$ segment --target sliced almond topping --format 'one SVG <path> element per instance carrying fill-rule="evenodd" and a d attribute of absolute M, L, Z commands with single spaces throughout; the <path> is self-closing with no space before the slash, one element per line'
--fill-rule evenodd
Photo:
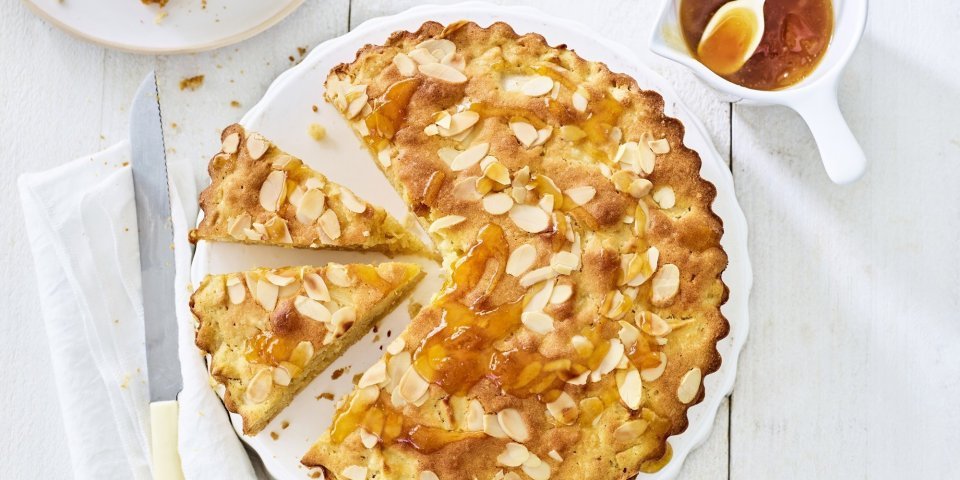
<path fill-rule="evenodd" d="M 423 395 L 427 393 L 430 384 L 417 372 L 415 368 L 410 366 L 401 378 L 397 388 L 400 390 L 400 396 L 407 401 L 413 403 L 420 399 Z"/>
<path fill-rule="evenodd" d="M 407 55 L 401 52 L 396 54 L 392 60 L 392 62 L 397 68 L 400 74 L 405 77 L 409 77 L 415 75 L 417 68 L 416 63 Z"/>
<path fill-rule="evenodd" d="M 562 304 L 571 298 L 573 291 L 572 286 L 567 284 L 562 284 L 556 286 L 553 291 L 550 298 L 549 303 L 554 304 Z"/>
<path fill-rule="evenodd" d="M 289 386 L 292 379 L 292 373 L 285 367 L 281 364 L 274 368 L 272 372 L 272 377 L 273 383 L 282 386 Z"/>
<path fill-rule="evenodd" d="M 280 202 L 285 190 L 286 176 L 285 171 L 275 170 L 270 172 L 261 186 L 259 194 L 259 203 L 266 211 L 275 212 L 279 209 Z"/>
<path fill-rule="evenodd" d="M 484 210 L 493 215 L 501 215 L 510 211 L 514 203 L 513 199 L 506 193 L 497 193 L 485 196 L 482 203 Z"/>
<path fill-rule="evenodd" d="M 420 472 L 419 480 L 439 480 L 439 478 L 434 472 L 427 470 Z"/>
<path fill-rule="evenodd" d="M 471 176 L 458 180 L 455 184 L 453 190 L 453 195 L 460 200 L 469 201 L 477 201 L 484 197 L 476 188 L 476 184 L 479 177 Z"/>
<path fill-rule="evenodd" d="M 340 189 L 340 197 L 342 202 L 346 209 L 355 213 L 363 213 L 367 208 L 367 204 L 359 199 L 350 191 L 345 189 Z"/>
<path fill-rule="evenodd" d="M 640 255 L 632 254 L 626 254 L 621 257 L 621 267 L 623 274 L 621 285 L 627 285 L 633 287 L 639 286 L 646 282 L 657 269 L 659 258 L 659 250 L 652 245 L 647 251 Z"/>
<path fill-rule="evenodd" d="M 398 389 L 396 389 L 402 376 L 410 366 L 412 362 L 412 355 L 408 352 L 404 351 L 389 358 L 387 362 L 387 372 L 388 382 L 386 388 L 394 390 L 394 394 L 398 395 L 399 393 Z"/>
<path fill-rule="evenodd" d="M 235 217 L 228 222 L 228 233 L 234 238 L 240 240 L 245 240 L 247 237 L 244 231 L 251 227 L 252 219 L 250 215 L 246 213 L 244 213 Z"/>
<path fill-rule="evenodd" d="M 596 194 L 596 189 L 591 186 L 582 186 L 569 189 L 564 193 L 577 205 L 580 206 L 584 205 L 593 199 Z"/>
<path fill-rule="evenodd" d="M 537 254 L 536 248 L 530 244 L 523 244 L 512 251 L 508 259 L 505 272 L 514 277 L 520 276 L 530 268 L 536 260 Z"/>
<path fill-rule="evenodd" d="M 358 429 L 361 442 L 364 447 L 369 449 L 375 447 L 379 442 L 379 437 L 367 431 L 365 428 L 362 427 Z"/>
<path fill-rule="evenodd" d="M 342 475 L 344 477 L 348 480 L 366 480 L 367 476 L 368 468 L 357 465 L 352 465 L 347 467 L 343 470 Z"/>
<path fill-rule="evenodd" d="M 257 300 L 266 311 L 273 311 L 276 306 L 277 300 L 279 293 L 279 287 L 271 282 L 264 280 L 257 281 L 256 298 Z"/>
<path fill-rule="evenodd" d="M 497 456 L 497 464 L 509 467 L 518 467 L 524 464 L 530 456 L 528 449 L 524 445 L 517 443 L 511 442 L 506 444 L 504 452 Z"/>
<path fill-rule="evenodd" d="M 325 323 L 331 321 L 331 312 L 322 304 L 305 296 L 297 296 L 294 301 L 294 307 L 299 313 L 313 320 Z"/>
<path fill-rule="evenodd" d="M 240 139 L 239 133 L 235 132 L 225 137 L 222 142 L 222 146 L 221 150 L 225 153 L 230 154 L 235 154 L 238 150 Z"/>
<path fill-rule="evenodd" d="M 580 88 L 577 91 L 572 94 L 572 103 L 574 108 L 579 112 L 585 112 L 587 108 L 588 104 L 588 100 L 586 96 L 582 93 Z"/>
<path fill-rule="evenodd" d="M 404 349 L 406 347 L 406 343 L 402 337 L 397 337 L 387 346 L 386 351 L 391 355 L 397 355 L 401 353 Z"/>
<path fill-rule="evenodd" d="M 525 122 L 517 121 L 515 122 L 510 122 L 509 126 L 520 143 L 525 147 L 529 148 L 537 141 L 538 133 L 537 129 L 532 125 Z"/>
<path fill-rule="evenodd" d="M 483 431 L 488 435 L 495 438 L 506 439 L 508 436 L 501 427 L 498 418 L 496 414 L 486 414 L 483 418 Z"/>
<path fill-rule="evenodd" d="M 326 198 L 322 191 L 318 189 L 309 189 L 300 197 L 296 212 L 296 219 L 300 222 L 306 224 L 313 224 L 324 210 Z M 291 194 L 290 200 L 292 204 L 294 199 Z"/>
<path fill-rule="evenodd" d="M 551 473 L 551 467 L 545 462 L 533 463 L 528 460 L 521 468 L 532 480 L 548 480 Z M 531 454 L 531 458 L 533 458 L 534 454 Z"/>
<path fill-rule="evenodd" d="M 372 366 L 362 375 L 357 384 L 357 388 L 364 388 L 369 386 L 378 385 L 386 381 L 387 380 L 386 369 L 386 363 L 382 358 Z"/>
<path fill-rule="evenodd" d="M 355 283 L 355 279 L 353 275 L 351 275 L 346 266 L 337 264 L 329 264 L 325 270 L 326 279 L 335 285 L 341 287 L 352 287 Z"/>
<path fill-rule="evenodd" d="M 349 120 L 355 117 L 360 114 L 367 105 L 368 97 L 366 93 L 361 93 L 349 103 L 347 109 L 345 113 L 345 117 Z"/>
<path fill-rule="evenodd" d="M 278 155 L 273 161 L 271 165 L 272 169 L 286 169 L 295 159 L 288 155 Z"/>
<path fill-rule="evenodd" d="M 660 352 L 659 355 L 660 362 L 657 366 L 641 370 L 640 372 L 642 380 L 646 382 L 652 382 L 660 378 L 665 370 L 667 363 L 667 357 L 664 352 Z"/>
<path fill-rule="evenodd" d="M 247 138 L 246 145 L 248 155 L 254 160 L 260 159 L 270 146 L 270 142 L 264 138 L 260 133 L 253 133 Z"/>
<path fill-rule="evenodd" d="M 230 303 L 232 304 L 237 305 L 244 301 L 246 294 L 246 289 L 239 277 L 231 276 L 226 282 L 226 287 Z"/>
<path fill-rule="evenodd" d="M 648 421 L 641 419 L 634 419 L 626 422 L 619 427 L 614 432 L 614 440 L 618 446 L 631 446 L 635 444 L 638 437 L 644 433 L 648 426 Z"/>
<path fill-rule="evenodd" d="M 618 333 L 618 336 L 626 349 L 628 350 L 636 343 L 640 336 L 640 330 L 635 326 L 623 320 L 618 323 L 622 326 Z"/>
<path fill-rule="evenodd" d="M 356 322 L 356 309 L 352 306 L 344 306 L 335 311 L 331 316 L 331 323 L 337 328 L 338 332 L 343 332 L 350 328 Z"/>
<path fill-rule="evenodd" d="M 414 48 L 409 54 L 410 58 L 414 60 L 417 63 L 422 65 L 434 63 L 438 63 L 438 59 L 429 51 L 423 48 Z"/>
<path fill-rule="evenodd" d="M 625 352 L 624 347 L 620 340 L 615 338 L 610 340 L 610 347 L 597 368 L 592 372 L 590 377 L 591 381 L 596 382 L 600 380 L 602 376 L 614 370 L 618 365 Z"/>
<path fill-rule="evenodd" d="M 484 417 L 485 413 L 481 403 L 475 399 L 470 399 L 467 405 L 467 408 L 464 419 L 465 423 L 465 429 L 469 431 L 483 431 L 484 427 Z"/>
<path fill-rule="evenodd" d="M 553 128 L 549 126 L 544 128 L 537 130 L 537 140 L 531 145 L 534 147 L 540 146 L 546 143 L 546 141 L 552 136 Z"/>
<path fill-rule="evenodd" d="M 458 215 L 448 215 L 437 219 L 432 223 L 427 230 L 431 233 L 436 233 L 443 229 L 451 227 L 461 223 L 466 220 L 466 218 Z"/>
<path fill-rule="evenodd" d="M 532 312 L 524 312 L 521 316 L 522 323 L 530 330 L 539 334 L 546 334 L 554 331 L 553 318 L 547 314 L 542 312 L 530 311 Z"/>
<path fill-rule="evenodd" d="M 416 46 L 416 48 L 421 48 L 429 52 L 439 61 L 455 53 L 456 51 L 456 45 L 451 41 L 447 39 L 428 39 Z"/>
<path fill-rule="evenodd" d="M 525 231 L 531 233 L 538 233 L 544 231 L 549 225 L 549 218 L 548 214 L 538 207 L 527 205 L 515 205 L 509 212 L 510 218 L 516 226 Z"/>
<path fill-rule="evenodd" d="M 330 300 L 329 292 L 323 277 L 316 273 L 310 273 L 303 276 L 303 284 L 306 292 L 309 297 L 314 300 L 326 302 Z"/>
<path fill-rule="evenodd" d="M 523 94 L 533 97 L 543 96 L 552 91 L 554 83 L 551 77 L 540 75 L 532 77 L 522 85 L 521 89 L 520 89 Z"/>
<path fill-rule="evenodd" d="M 341 226 L 338 218 L 336 214 L 333 210 L 327 209 L 319 218 L 319 224 L 322 231 L 332 240 L 337 240 L 341 235 Z"/>
<path fill-rule="evenodd" d="M 558 423 L 565 425 L 570 425 L 575 422 L 579 415 L 579 409 L 576 403 L 569 394 L 565 392 L 561 392 L 559 396 L 552 402 L 547 403 L 546 406 L 548 411 Z"/>
<path fill-rule="evenodd" d="M 469 110 L 463 110 L 465 111 L 457 112 L 449 117 L 449 124 L 446 126 L 438 129 L 438 133 L 444 137 L 450 137 L 458 135 L 466 131 L 475 125 L 479 120 L 480 116 L 477 112 Z"/>
<path fill-rule="evenodd" d="M 676 203 L 676 199 L 674 191 L 671 187 L 665 186 L 654 192 L 652 197 L 661 209 L 670 209 L 674 207 Z"/>
<path fill-rule="evenodd" d="M 548 456 L 550 456 L 550 457 L 558 462 L 563 462 L 563 459 L 561 455 L 555 450 L 551 450 L 548 452 Z"/>
<path fill-rule="evenodd" d="M 504 433 L 517 442 L 522 443 L 527 441 L 530 437 L 528 428 L 520 414 L 516 409 L 508 408 L 497 413 L 497 419 Z"/>
<path fill-rule="evenodd" d="M 389 149 L 383 149 L 378 152 L 377 157 L 378 162 L 382 165 L 383 168 L 389 168 L 392 163 L 390 151 Z"/>
<path fill-rule="evenodd" d="M 697 367 L 694 367 L 685 374 L 681 379 L 677 392 L 677 396 L 679 401 L 684 404 L 688 404 L 693 401 L 699 392 L 702 376 L 701 370 Z"/>
<path fill-rule="evenodd" d="M 576 255 L 570 252 L 564 251 L 560 251 L 552 256 L 550 262 L 550 266 L 559 273 L 563 275 L 569 275 L 580 268 L 580 258 Z"/>
<path fill-rule="evenodd" d="M 505 186 L 511 183 L 509 171 L 505 166 L 494 157 L 488 155 L 481 164 L 482 173 L 485 177 Z"/>
<path fill-rule="evenodd" d="M 646 311 L 638 311 L 635 317 L 635 322 L 645 332 L 652 336 L 663 336 L 669 334 L 672 329 L 670 324 L 663 319 L 658 315 L 652 312 Z"/>
<path fill-rule="evenodd" d="M 648 145 L 651 150 L 654 154 L 665 154 L 670 152 L 670 147 L 669 143 L 667 139 L 660 139 L 648 141 Z"/>
<path fill-rule="evenodd" d="M 439 63 L 420 64 L 418 68 L 421 73 L 425 75 L 448 83 L 457 84 L 461 84 L 466 82 L 467 78 L 463 73 L 451 66 Z"/>
<path fill-rule="evenodd" d="M 622 370 L 618 372 L 616 377 L 619 395 L 624 404 L 631 410 L 635 410 L 639 409 L 642 399 L 642 386 L 640 372 L 631 366 L 626 371 Z"/>
<path fill-rule="evenodd" d="M 651 289 L 651 299 L 654 304 L 661 304 L 670 300 L 678 293 L 679 287 L 679 270 L 677 266 L 673 264 L 665 264 L 659 270 L 652 280 Z"/>
<path fill-rule="evenodd" d="M 549 266 L 536 269 L 525 274 L 519 279 L 519 283 L 522 287 L 527 288 L 531 286 L 554 277 L 558 275 L 557 271 Z"/>
<path fill-rule="evenodd" d="M 484 142 L 473 145 L 456 156 L 450 166 L 453 171 L 460 171 L 468 169 L 479 162 L 485 157 L 489 151 L 489 143 Z"/>
<path fill-rule="evenodd" d="M 264 402 L 272 391 L 273 384 L 273 380 L 271 368 L 263 368 L 256 373 L 251 379 L 248 384 L 245 394 L 247 402 L 254 404 L 258 404 Z"/>
<path fill-rule="evenodd" d="M 541 312 L 547 305 L 555 285 L 555 279 L 551 279 L 543 282 L 543 286 L 529 297 L 529 299 L 524 307 L 524 312 Z"/>
<path fill-rule="evenodd" d="M 312 343 L 304 340 L 299 342 L 295 348 L 291 352 L 289 359 L 290 362 L 303 369 L 309 361 L 313 358 L 314 352 L 314 348 Z"/>
<path fill-rule="evenodd" d="M 586 384 L 589 376 L 592 372 L 588 370 L 579 375 L 567 381 L 568 384 L 574 385 L 581 386 Z"/>
<path fill-rule="evenodd" d="M 269 281 L 275 285 L 280 286 L 285 286 L 293 283 L 295 279 L 293 277 L 282 275 L 272 272 L 268 272 L 265 276 L 267 279 Z"/>

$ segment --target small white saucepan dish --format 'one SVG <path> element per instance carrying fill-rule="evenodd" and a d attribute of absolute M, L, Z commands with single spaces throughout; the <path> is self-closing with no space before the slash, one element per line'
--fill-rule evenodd
<path fill-rule="evenodd" d="M 654 53 L 677 62 L 692 70 L 697 76 L 713 88 L 736 98 L 736 102 L 760 105 L 785 105 L 801 115 L 809 127 L 817 143 L 823 164 L 829 177 L 837 184 L 847 184 L 859 178 L 865 170 L 866 160 L 863 151 L 850 130 L 838 107 L 837 90 L 841 73 L 859 43 L 866 24 L 868 0 L 833 0 L 834 12 L 834 30 L 830 44 L 818 67 L 803 81 L 782 90 L 768 91 L 750 89 L 731 82 L 714 73 L 694 58 L 684 42 L 679 24 L 679 8 L 681 0 L 666 0 L 652 34 L 650 45 Z"/>

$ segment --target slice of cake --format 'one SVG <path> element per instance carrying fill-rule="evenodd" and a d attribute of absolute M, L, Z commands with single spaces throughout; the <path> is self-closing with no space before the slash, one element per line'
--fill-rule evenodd
<path fill-rule="evenodd" d="M 205 214 L 199 226 L 190 233 L 190 241 L 205 240 L 286 246 L 299 248 L 365 250 L 382 252 L 389 255 L 426 252 L 424 245 L 381 208 L 370 204 L 339 184 L 330 181 L 323 175 L 307 166 L 299 159 L 285 153 L 259 134 L 248 132 L 240 125 L 234 123 L 222 132 L 222 151 L 212 158 L 208 168 L 213 183 L 200 194 L 200 206 Z"/>
<path fill-rule="evenodd" d="M 199 323 L 196 338 L 197 346 L 209 356 L 211 378 L 225 387 L 224 402 L 228 409 L 242 416 L 244 434 L 256 434 L 279 412 L 290 403 L 294 395 L 365 334 L 379 318 L 391 310 L 414 285 L 421 275 L 421 268 L 415 264 L 389 262 L 377 265 L 349 264 L 329 264 L 324 267 L 288 267 L 277 269 L 259 269 L 246 272 L 206 277 L 191 298 L 191 308 Z"/>

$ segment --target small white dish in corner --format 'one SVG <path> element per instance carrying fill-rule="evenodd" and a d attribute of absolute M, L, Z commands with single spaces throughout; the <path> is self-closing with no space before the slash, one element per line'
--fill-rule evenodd
<path fill-rule="evenodd" d="M 731 82 L 711 71 L 692 55 L 683 39 L 679 24 L 679 9 L 681 0 L 665 0 L 660 15 L 651 35 L 650 48 L 656 54 L 679 63 L 693 71 L 700 79 L 715 89 L 735 98 L 736 102 L 758 105 L 783 105 L 795 110 L 805 120 L 817 143 L 823 164 L 830 179 L 837 184 L 848 184 L 858 179 L 865 171 L 867 158 L 840 112 L 837 100 L 837 90 L 841 74 L 861 39 L 867 20 L 868 0 L 833 0 L 834 16 L 834 29 L 830 44 L 819 65 L 808 77 L 796 84 L 781 90 L 767 91 L 750 89 Z"/>

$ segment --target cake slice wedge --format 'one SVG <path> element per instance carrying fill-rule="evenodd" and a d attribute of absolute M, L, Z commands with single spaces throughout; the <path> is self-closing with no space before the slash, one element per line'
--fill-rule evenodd
<path fill-rule="evenodd" d="M 365 201 L 343 186 L 329 180 L 323 175 L 307 166 L 303 161 L 284 152 L 260 134 L 246 131 L 240 124 L 233 124 L 222 131 L 222 150 L 210 161 L 208 170 L 213 183 L 200 194 L 200 206 L 205 214 L 199 226 L 190 233 L 190 241 L 205 240 L 273 245 L 300 248 L 378 251 L 390 255 L 406 253 L 426 253 L 426 247 L 384 210 Z"/>
<path fill-rule="evenodd" d="M 191 308 L 198 321 L 196 344 L 207 355 L 212 380 L 226 388 L 223 397 L 226 408 L 242 417 L 244 434 L 255 435 L 289 403 L 297 393 L 369 330 L 378 319 L 390 311 L 420 279 L 421 269 L 417 264 L 389 262 L 376 265 L 354 264 L 331 264 L 321 267 L 308 266 L 271 269 L 262 268 L 241 273 L 206 276 L 191 298 Z"/>

